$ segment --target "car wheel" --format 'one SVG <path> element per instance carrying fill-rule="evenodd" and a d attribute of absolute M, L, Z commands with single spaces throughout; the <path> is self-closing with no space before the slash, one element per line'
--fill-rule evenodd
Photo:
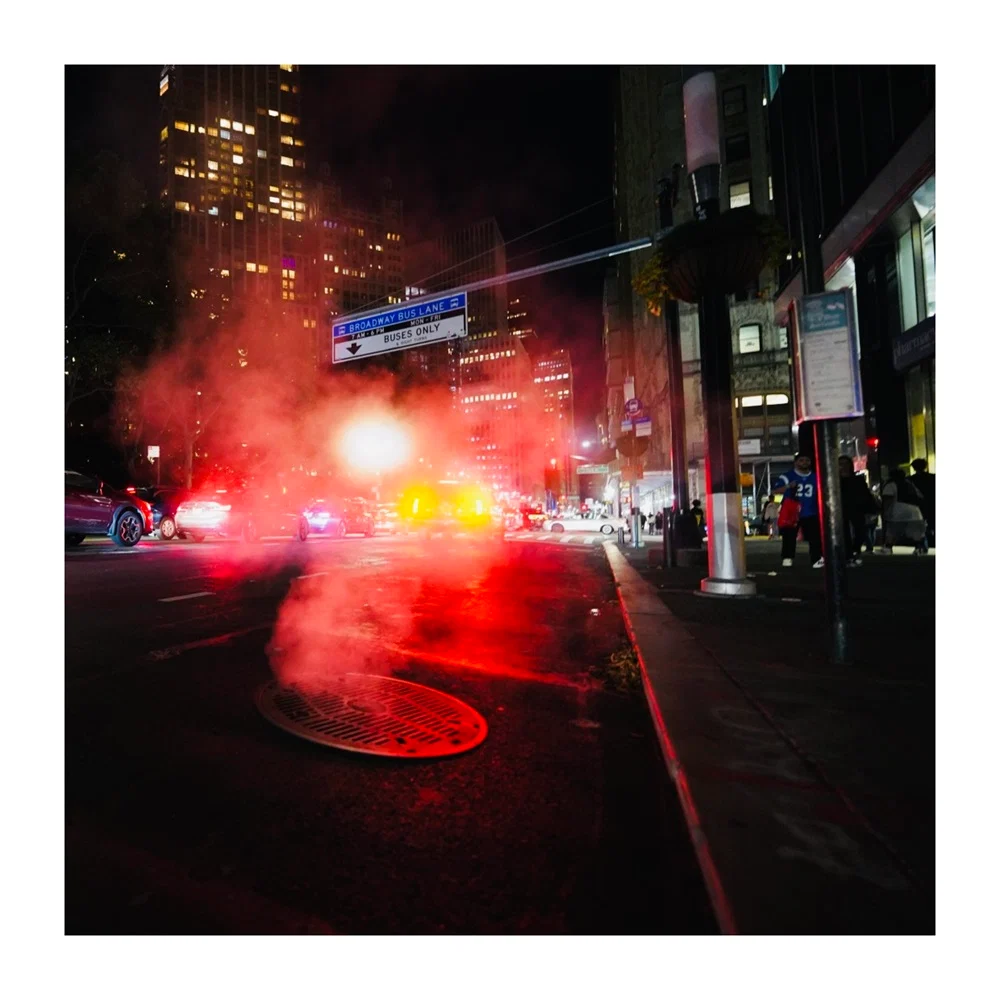
<path fill-rule="evenodd" d="M 198 543 L 203 542 L 206 536 L 202 533 L 198 532 L 190 532 L 189 536 L 193 542 Z"/>
<path fill-rule="evenodd" d="M 141 539 L 145 526 L 144 521 L 136 511 L 128 509 L 121 513 L 115 525 L 113 540 L 120 547 L 132 547 Z"/>
<path fill-rule="evenodd" d="M 178 535 L 174 519 L 170 516 L 164 516 L 161 520 L 159 527 L 159 535 L 162 540 L 171 540 Z"/>
<path fill-rule="evenodd" d="M 600 527 L 601 534 L 611 535 L 613 531 L 613 526 L 609 524 L 605 524 Z"/>
<path fill-rule="evenodd" d="M 65 534 L 65 544 L 68 546 L 76 546 L 82 543 L 85 537 L 83 534 Z"/>
<path fill-rule="evenodd" d="M 300 520 L 296 537 L 302 542 L 306 541 L 310 529 L 306 518 L 299 519 Z"/>
<path fill-rule="evenodd" d="M 552 524 L 550 529 L 552 533 L 562 533 L 565 529 L 563 525 L 558 523 Z"/>

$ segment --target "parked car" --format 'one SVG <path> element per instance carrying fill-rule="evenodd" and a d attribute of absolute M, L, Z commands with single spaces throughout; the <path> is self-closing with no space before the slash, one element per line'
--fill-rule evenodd
<path fill-rule="evenodd" d="M 110 536 L 118 547 L 132 547 L 146 534 L 153 532 L 153 520 L 151 506 L 141 498 L 111 488 L 97 478 L 67 470 L 65 474 L 65 540 L 67 545 L 78 545 L 88 536 Z"/>
<path fill-rule="evenodd" d="M 159 537 L 163 540 L 172 540 L 177 536 L 176 519 L 176 510 L 180 503 L 187 498 L 189 492 L 181 488 L 165 486 L 167 487 L 141 487 L 136 490 L 136 494 L 149 503 L 152 509 L 153 523 L 153 529 L 159 533 Z"/>
<path fill-rule="evenodd" d="M 288 536 L 304 541 L 310 532 L 309 522 L 301 508 L 280 493 L 258 489 L 235 491 L 221 490 L 193 495 L 184 499 L 177 507 L 174 516 L 178 538 L 190 537 L 194 542 L 201 542 L 208 536 L 239 538 L 249 542 L 268 536 Z"/>
<path fill-rule="evenodd" d="M 605 515 L 577 515 L 547 518 L 544 523 L 544 529 L 553 533 L 561 533 L 566 531 L 577 532 L 599 532 L 603 534 L 610 535 L 616 532 L 618 528 L 627 528 L 626 518 L 616 518 Z"/>
<path fill-rule="evenodd" d="M 382 532 L 394 535 L 400 531 L 401 525 L 398 504 L 378 504 L 374 516 L 374 532 Z"/>
<path fill-rule="evenodd" d="M 369 537 L 373 536 L 376 528 L 375 519 L 368 509 L 364 501 L 356 500 L 333 500 L 317 499 L 312 501 L 306 510 L 305 514 L 311 530 L 321 534 L 329 534 L 337 538 L 342 538 L 348 534 L 359 534 Z"/>

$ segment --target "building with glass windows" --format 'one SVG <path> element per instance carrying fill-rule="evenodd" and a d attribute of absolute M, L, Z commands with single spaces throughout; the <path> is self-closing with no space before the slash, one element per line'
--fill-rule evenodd
<path fill-rule="evenodd" d="M 313 352 L 317 334 L 317 303 L 307 275 L 309 267 L 304 142 L 301 136 L 301 98 L 298 66 L 164 66 L 160 81 L 159 150 L 161 197 L 170 210 L 180 250 L 186 261 L 193 299 L 204 300 L 206 316 L 214 322 L 266 302 L 283 350 Z"/>
<path fill-rule="evenodd" d="M 734 389 L 745 508 L 749 517 L 760 509 L 772 479 L 792 461 L 792 440 L 788 346 L 785 331 L 774 322 L 773 298 L 777 290 L 777 274 L 769 269 L 739 294 L 730 297 Z M 648 250 L 617 257 L 605 284 L 604 315 L 608 439 L 620 437 L 626 379 L 634 378 L 634 392 L 653 421 L 642 479 L 633 484 L 641 507 L 648 513 L 672 502 L 673 492 L 669 462 L 670 428 L 666 378 L 664 318 L 652 315 L 631 287 L 632 277 L 648 258 Z M 616 84 L 614 188 L 616 243 L 649 235 L 658 231 L 657 183 L 686 161 L 683 108 L 683 70 L 679 67 L 621 67 Z M 721 150 L 721 210 L 750 206 L 765 214 L 772 211 L 767 75 L 766 66 L 716 68 Z M 705 453 L 700 374 L 700 352 L 697 305 L 679 303 L 685 402 L 689 490 L 692 498 L 704 496 Z M 690 221 L 694 214 L 685 175 L 682 169 L 683 185 L 673 209 L 674 225 Z M 613 463 L 613 481 L 621 479 L 621 462 Z"/>
<path fill-rule="evenodd" d="M 575 470 L 576 463 L 572 457 L 576 448 L 572 364 L 569 350 L 559 349 L 539 356 L 533 362 L 533 381 L 535 389 L 536 413 L 540 410 L 541 439 L 544 445 L 546 472 L 551 484 L 552 499 L 573 506 L 580 501 L 578 479 Z"/>
<path fill-rule="evenodd" d="M 467 430 L 468 449 L 458 470 L 499 492 L 532 493 L 541 477 L 541 459 L 533 455 L 534 443 L 526 434 L 525 408 L 532 395 L 531 363 L 521 337 L 509 332 L 507 286 L 500 284 L 468 294 L 468 336 L 461 340 L 410 349 L 403 354 L 400 371 L 435 384 L 446 385 L 452 394 L 454 408 Z M 478 280 L 507 274 L 505 245 L 496 219 L 486 219 L 415 246 L 407 255 L 408 284 L 428 293 L 461 288 Z"/>
<path fill-rule="evenodd" d="M 361 310 L 368 306 L 381 306 L 403 301 L 405 284 L 403 259 L 405 246 L 402 231 L 402 201 L 391 197 L 391 185 L 386 181 L 380 203 L 376 207 L 352 204 L 344 199 L 341 187 L 330 176 L 329 168 L 325 163 L 321 169 L 321 179 L 310 187 L 308 204 L 321 318 L 321 358 L 323 363 L 331 363 L 331 329 L 336 317 Z"/>
<path fill-rule="evenodd" d="M 876 481 L 884 480 L 893 468 L 907 467 L 914 458 L 926 458 L 933 473 L 935 462 L 935 126 L 935 70 L 933 66 L 769 67 L 769 108 L 776 217 L 784 224 L 793 248 L 800 242 L 794 149 L 812 149 L 817 180 L 815 200 L 826 289 L 850 288 L 854 291 L 865 411 L 865 419 L 841 425 L 841 448 Z M 802 293 L 800 253 L 794 250 L 779 271 L 779 291 L 775 301 L 776 321 L 787 326 L 790 303 Z"/>

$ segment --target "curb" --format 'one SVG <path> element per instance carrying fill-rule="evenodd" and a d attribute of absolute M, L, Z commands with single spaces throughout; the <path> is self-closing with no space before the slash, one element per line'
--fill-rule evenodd
<path fill-rule="evenodd" d="M 678 757 L 653 690 L 646 661 L 636 635 L 632 620 L 622 594 L 621 579 L 628 574 L 634 574 L 635 580 L 647 587 L 613 542 L 604 542 L 603 547 L 613 575 L 627 633 L 640 665 L 644 692 L 664 758 L 668 773 L 677 791 L 685 820 L 716 922 L 723 934 L 738 934 L 737 928 L 730 903 L 724 888 L 697 810 L 684 769 Z M 654 592 L 652 596 L 665 619 L 675 623 L 674 617 Z"/>

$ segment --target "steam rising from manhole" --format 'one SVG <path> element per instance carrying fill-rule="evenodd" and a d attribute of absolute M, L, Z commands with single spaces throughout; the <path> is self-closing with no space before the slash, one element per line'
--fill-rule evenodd
<path fill-rule="evenodd" d="M 485 719 L 467 704 L 449 695 L 425 686 L 393 678 L 351 673 L 332 678 L 324 691 L 307 691 L 295 686 L 283 686 L 273 679 L 258 690 L 255 701 L 261 714 L 279 728 L 309 741 L 349 751 L 374 755 L 409 758 L 430 758 L 455 755 L 472 749 L 485 739 L 488 731 Z"/>

